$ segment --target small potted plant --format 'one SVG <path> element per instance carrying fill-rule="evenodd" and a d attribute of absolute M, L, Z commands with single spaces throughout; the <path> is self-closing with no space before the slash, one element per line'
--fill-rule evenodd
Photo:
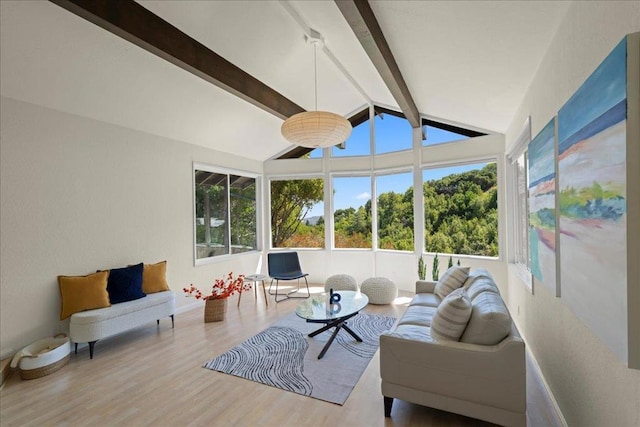
<path fill-rule="evenodd" d="M 432 276 L 432 280 L 434 281 L 438 281 L 439 277 L 439 262 L 438 255 L 436 252 L 436 254 L 433 261 Z"/>
<path fill-rule="evenodd" d="M 420 256 L 418 262 L 418 274 L 419 280 L 425 280 L 426 278 L 426 264 L 424 261 L 422 256 Z"/>
<path fill-rule="evenodd" d="M 187 297 L 192 297 L 205 300 L 205 306 L 204 319 L 205 323 L 224 320 L 227 309 L 228 298 L 236 293 L 251 289 L 251 284 L 244 284 L 244 275 L 238 275 L 235 279 L 231 271 L 224 279 L 215 279 L 210 295 L 203 296 L 202 292 L 192 284 L 188 287 L 182 288 Z"/>

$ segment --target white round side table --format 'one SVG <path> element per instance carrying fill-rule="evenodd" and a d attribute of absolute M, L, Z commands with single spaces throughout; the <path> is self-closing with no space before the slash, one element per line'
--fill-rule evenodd
<path fill-rule="evenodd" d="M 261 282 L 263 290 L 264 297 L 265 303 L 268 307 L 268 301 L 266 293 L 265 284 L 266 281 L 269 280 L 269 276 L 260 274 L 254 274 L 245 276 L 244 281 L 249 282 L 254 284 L 254 294 L 257 300 L 257 290 L 258 282 Z M 240 291 L 237 305 L 239 307 L 241 299 L 243 292 Z"/>

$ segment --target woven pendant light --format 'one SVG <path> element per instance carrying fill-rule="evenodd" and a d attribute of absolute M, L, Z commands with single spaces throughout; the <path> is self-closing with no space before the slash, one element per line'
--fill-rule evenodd
<path fill-rule="evenodd" d="M 320 40 L 315 39 L 310 41 L 314 46 L 314 65 L 315 111 L 301 112 L 290 117 L 281 125 L 281 132 L 284 138 L 293 144 L 300 146 L 311 148 L 330 147 L 344 142 L 350 136 L 352 129 L 350 122 L 343 117 L 334 113 L 323 111 L 317 111 L 317 78 L 316 47 Z"/>

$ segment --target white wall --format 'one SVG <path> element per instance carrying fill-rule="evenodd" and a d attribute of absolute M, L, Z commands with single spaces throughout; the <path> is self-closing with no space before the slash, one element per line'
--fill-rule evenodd
<path fill-rule="evenodd" d="M 534 295 L 530 293 L 510 269 L 509 278 L 509 308 L 535 357 L 550 388 L 565 418 L 569 425 L 585 425 L 640 426 L 640 371 L 627 368 L 565 305 L 540 283 L 534 282 Z M 514 142 L 527 116 L 531 115 L 532 135 L 536 135 L 606 56 L 626 34 L 640 31 L 640 2 L 573 2 L 532 82 L 525 99 L 514 118 L 506 135 L 507 151 Z M 640 167 L 637 163 L 629 167 Z M 629 286 L 640 285 L 630 282 Z"/>
<path fill-rule="evenodd" d="M 38 339 L 67 329 L 68 321 L 59 321 L 60 301 L 56 275 L 79 275 L 140 262 L 150 263 L 168 260 L 168 281 L 177 295 L 178 309 L 195 302 L 182 296 L 181 288 L 192 283 L 207 290 L 215 278 L 230 271 L 252 273 L 257 266 L 258 254 L 249 254 L 197 267 L 193 263 L 193 226 L 192 161 L 262 173 L 262 163 L 140 132 L 2 97 L 1 102 L 1 201 L 0 346 L 0 355 L 6 355 Z"/>

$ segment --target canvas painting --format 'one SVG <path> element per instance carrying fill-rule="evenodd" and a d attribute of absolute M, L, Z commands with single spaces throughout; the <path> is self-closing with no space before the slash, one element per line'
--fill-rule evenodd
<path fill-rule="evenodd" d="M 559 297 L 556 280 L 556 219 L 555 188 L 556 182 L 555 159 L 555 119 L 552 119 L 531 142 L 528 147 L 529 189 L 529 206 L 530 260 L 531 270 L 534 277 Z"/>
<path fill-rule="evenodd" d="M 560 263 L 563 300 L 578 317 L 583 320 L 614 353 L 626 361 L 628 353 L 627 333 L 626 220 L 626 129 L 627 113 L 626 38 L 607 57 L 561 109 L 558 114 L 558 191 L 558 201 L 560 232 Z"/>

